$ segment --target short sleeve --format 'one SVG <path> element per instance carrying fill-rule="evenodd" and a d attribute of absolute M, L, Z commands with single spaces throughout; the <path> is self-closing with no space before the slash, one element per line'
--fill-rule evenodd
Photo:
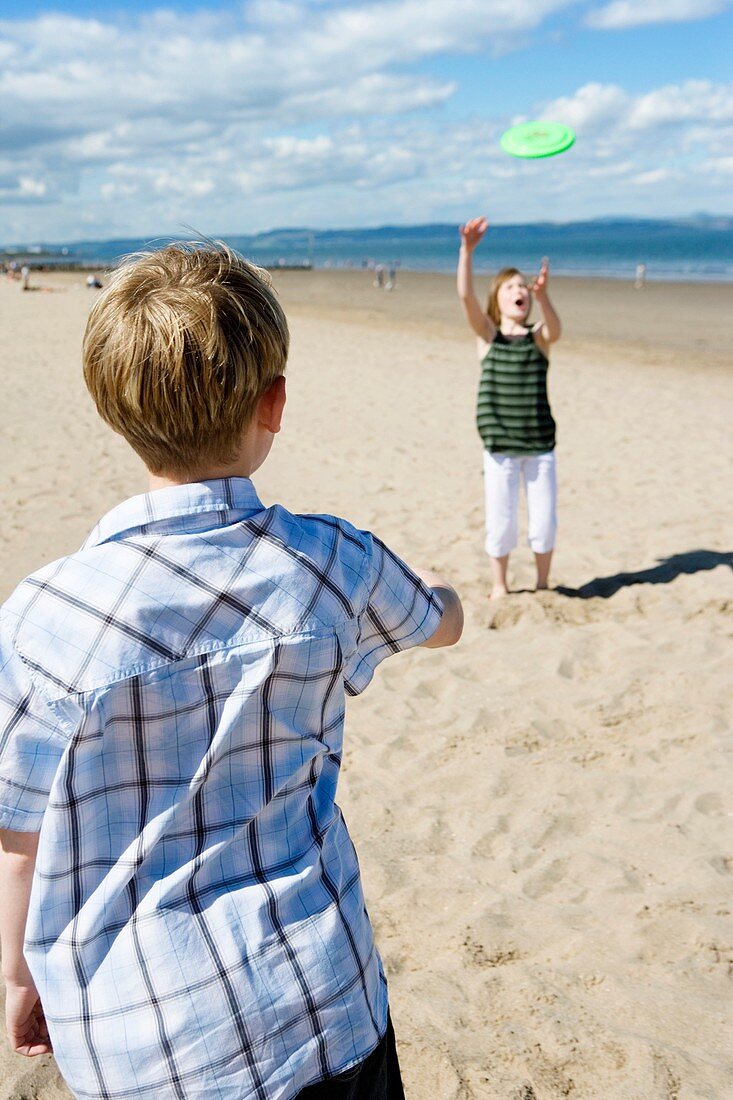
<path fill-rule="evenodd" d="M 427 587 L 407 565 L 375 536 L 367 535 L 370 585 L 368 599 L 359 616 L 359 631 L 356 649 L 349 659 L 345 671 L 345 687 L 349 695 L 357 695 L 368 685 L 378 664 L 392 654 L 420 645 L 431 637 L 439 625 L 443 612 L 442 605 L 431 589 Z"/>
<path fill-rule="evenodd" d="M 47 701 L 34 682 L 27 667 L 4 630 L 0 630 L 0 828 L 21 832 L 36 832 L 40 829 L 50 790 L 66 743 Z"/>

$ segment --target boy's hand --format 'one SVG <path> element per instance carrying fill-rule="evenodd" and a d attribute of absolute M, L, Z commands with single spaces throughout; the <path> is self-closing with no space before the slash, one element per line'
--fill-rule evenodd
<path fill-rule="evenodd" d="M 469 221 L 464 225 L 459 227 L 462 245 L 467 251 L 473 251 L 480 242 L 488 227 L 488 221 L 483 217 L 478 217 Z"/>
<path fill-rule="evenodd" d="M 30 1057 L 52 1052 L 52 1048 L 42 1006 L 36 989 L 34 985 L 24 986 L 6 982 L 6 1031 L 11 1048 L 17 1053 Z"/>
<path fill-rule="evenodd" d="M 545 257 L 542 261 L 540 272 L 530 288 L 533 293 L 540 297 L 547 293 L 549 278 L 549 260 Z"/>

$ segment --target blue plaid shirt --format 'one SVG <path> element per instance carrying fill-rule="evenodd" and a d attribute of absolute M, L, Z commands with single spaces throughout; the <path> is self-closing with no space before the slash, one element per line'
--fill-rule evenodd
<path fill-rule="evenodd" d="M 357 1064 L 372 1051 L 386 1030 L 387 990 L 362 894 L 357 858 L 335 798 L 341 759 L 345 696 L 365 689 L 382 658 L 427 640 L 442 614 L 432 592 L 376 538 L 330 516 L 295 516 L 278 506 L 264 508 L 247 479 L 226 479 L 165 489 L 128 500 L 103 518 L 80 551 L 27 577 L 3 607 L 0 622 L 0 828 L 41 833 L 26 933 L 26 955 L 44 1007 L 59 1068 L 76 1096 L 84 1098 L 190 1097 L 289 1100 L 306 1086 Z"/>

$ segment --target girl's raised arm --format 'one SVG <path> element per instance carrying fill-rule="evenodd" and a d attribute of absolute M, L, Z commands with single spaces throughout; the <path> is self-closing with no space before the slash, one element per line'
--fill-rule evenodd
<path fill-rule="evenodd" d="M 561 325 L 559 317 L 550 301 L 548 292 L 549 276 L 549 261 L 545 257 L 542 262 L 540 273 L 532 285 L 531 288 L 542 315 L 542 322 L 540 330 L 541 337 L 548 345 L 558 340 L 561 334 Z"/>
<path fill-rule="evenodd" d="M 471 220 L 459 229 L 461 240 L 457 273 L 457 291 L 468 323 L 477 336 L 487 343 L 491 343 L 496 333 L 495 325 L 482 308 L 476 296 L 473 284 L 473 267 L 472 258 L 474 250 L 481 240 L 489 225 L 485 218 L 480 217 Z"/>

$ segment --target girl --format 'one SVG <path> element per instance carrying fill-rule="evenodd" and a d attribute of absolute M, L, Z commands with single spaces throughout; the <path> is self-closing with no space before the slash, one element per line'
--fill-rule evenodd
<path fill-rule="evenodd" d="M 471 220 L 460 228 L 461 242 L 456 285 L 466 318 L 476 335 L 482 370 L 477 406 L 477 426 L 484 445 L 484 475 L 486 510 L 486 549 L 492 565 L 492 600 L 507 594 L 508 556 L 517 543 L 517 517 L 520 479 L 524 480 L 529 520 L 528 542 L 535 555 L 538 590 L 547 588 L 556 531 L 555 423 L 548 403 L 546 383 L 549 347 L 561 334 L 560 321 L 548 298 L 549 267 L 544 259 L 539 275 L 530 288 L 517 268 L 504 268 L 492 280 L 486 313 L 474 293 L 472 255 L 489 225 L 484 217 Z M 543 319 L 532 326 L 527 323 L 534 294 Z"/>

